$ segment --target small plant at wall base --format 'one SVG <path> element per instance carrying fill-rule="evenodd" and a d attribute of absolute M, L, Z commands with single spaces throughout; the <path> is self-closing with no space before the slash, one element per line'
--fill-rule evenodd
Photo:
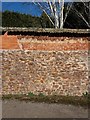
<path fill-rule="evenodd" d="M 88 98 L 89 100 L 90 98 L 90 93 L 89 92 L 85 92 L 84 94 L 83 92 L 83 96 Z"/>
<path fill-rule="evenodd" d="M 29 91 L 28 96 L 31 97 L 35 96 L 36 95 L 31 92 L 30 93 Z"/>
<path fill-rule="evenodd" d="M 38 96 L 42 97 L 46 97 L 45 96 L 43 93 L 39 93 Z"/>

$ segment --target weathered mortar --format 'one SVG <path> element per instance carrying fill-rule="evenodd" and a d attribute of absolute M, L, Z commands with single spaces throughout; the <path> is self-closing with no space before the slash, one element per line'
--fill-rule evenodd
<path fill-rule="evenodd" d="M 35 94 L 42 93 L 47 95 L 48 94 L 70 95 L 81 95 L 87 91 L 88 91 L 88 82 L 89 84 L 88 75 L 88 49 L 86 50 L 82 49 L 84 50 L 70 50 L 66 51 L 64 50 L 60 51 L 56 51 L 52 50 L 53 51 L 34 50 L 3 50 L 2 55 L 2 78 L 3 94 L 17 94 L 21 93 L 26 94 L 30 92 L 32 92 Z"/>

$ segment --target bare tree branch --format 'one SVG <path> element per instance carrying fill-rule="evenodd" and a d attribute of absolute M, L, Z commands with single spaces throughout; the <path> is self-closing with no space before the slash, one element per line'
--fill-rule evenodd
<path fill-rule="evenodd" d="M 71 9 L 72 5 L 72 4 L 71 2 L 70 6 L 66 6 L 69 8 L 66 9 L 68 9 L 65 15 L 65 16 L 63 24 L 64 24 L 69 13 Z"/>
<path fill-rule="evenodd" d="M 78 10 L 75 9 L 77 8 L 74 9 L 76 14 L 84 21 L 89 28 L 90 28 L 90 25 L 89 24 L 83 16 Z"/>
<path fill-rule="evenodd" d="M 47 0 L 52 14 L 54 17 L 54 13 L 53 8 L 50 1 L 48 0 Z"/>
<path fill-rule="evenodd" d="M 52 20 L 45 10 L 41 5 L 40 3 L 37 3 L 39 6 L 47 16 L 52 24 L 54 26 L 55 26 Z M 36 4 L 35 1 L 34 4 Z"/>

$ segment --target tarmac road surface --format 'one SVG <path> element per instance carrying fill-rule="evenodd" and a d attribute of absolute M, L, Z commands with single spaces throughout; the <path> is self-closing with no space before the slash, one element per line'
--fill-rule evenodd
<path fill-rule="evenodd" d="M 68 105 L 60 104 L 54 104 L 40 103 L 28 102 L 16 100 L 3 100 L 2 103 L 2 117 L 5 118 L 88 118 L 88 108 L 84 108 L 79 106 Z"/>

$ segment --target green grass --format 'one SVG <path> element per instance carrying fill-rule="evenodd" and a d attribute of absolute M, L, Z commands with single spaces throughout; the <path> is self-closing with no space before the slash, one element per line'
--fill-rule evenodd
<path fill-rule="evenodd" d="M 23 100 L 28 102 L 29 101 L 38 102 L 42 102 L 49 103 L 50 105 L 50 103 L 65 104 L 69 104 L 82 106 L 87 107 L 90 103 L 90 96 L 88 99 L 88 96 L 80 96 L 82 97 L 76 96 L 67 96 L 53 95 L 46 96 L 41 93 L 38 95 L 36 95 L 30 92 L 30 93 L 27 94 L 29 95 L 10 95 L 12 94 L 7 95 L 3 95 L 2 97 L 3 101 L 5 99 L 17 99 L 21 101 L 23 101 Z"/>
<path fill-rule="evenodd" d="M 28 96 L 31 97 L 35 96 L 36 95 L 31 92 L 30 93 L 29 91 Z"/>

